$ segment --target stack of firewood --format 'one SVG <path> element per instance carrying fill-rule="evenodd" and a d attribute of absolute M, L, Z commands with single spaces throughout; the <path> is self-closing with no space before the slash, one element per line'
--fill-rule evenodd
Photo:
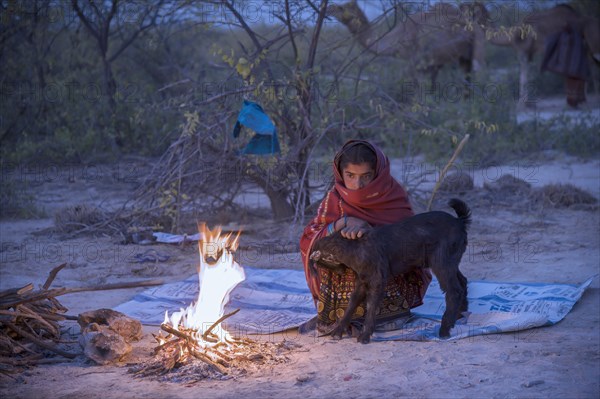
<path fill-rule="evenodd" d="M 0 374 L 8 375 L 25 367 L 37 364 L 61 362 L 66 360 L 75 358 L 78 354 L 61 349 L 61 331 L 59 322 L 68 319 L 77 321 L 79 317 L 65 315 L 67 309 L 55 298 L 61 295 L 83 291 L 106 290 L 147 286 L 162 284 L 161 280 L 150 280 L 138 282 L 119 283 L 96 286 L 75 288 L 59 288 L 49 289 L 57 274 L 67 264 L 61 264 L 52 270 L 43 286 L 36 290 L 31 283 L 21 287 L 0 291 Z M 60 357 L 47 357 L 48 354 L 60 355 Z"/>
<path fill-rule="evenodd" d="M 68 352 L 60 348 L 61 334 L 59 322 L 68 318 L 64 314 L 67 310 L 55 297 L 60 292 L 48 289 L 56 275 L 66 264 L 63 264 L 53 269 L 41 290 L 34 290 L 33 284 L 28 284 L 22 287 L 0 291 L 0 373 L 7 373 L 16 371 L 22 366 L 44 363 L 55 362 L 54 358 L 46 358 L 44 352 L 49 351 L 69 359 L 74 358 L 76 354 Z"/>

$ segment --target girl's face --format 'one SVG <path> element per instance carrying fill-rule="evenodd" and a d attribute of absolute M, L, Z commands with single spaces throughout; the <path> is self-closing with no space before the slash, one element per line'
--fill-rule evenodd
<path fill-rule="evenodd" d="M 346 188 L 351 190 L 355 190 L 363 188 L 373 180 L 375 176 L 375 172 L 369 163 L 361 163 L 357 164 L 349 163 L 343 168 L 342 173 L 342 177 Z"/>

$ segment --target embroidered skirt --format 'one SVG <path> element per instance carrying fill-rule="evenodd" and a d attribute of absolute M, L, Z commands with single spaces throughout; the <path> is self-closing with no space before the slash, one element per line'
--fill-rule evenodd
<path fill-rule="evenodd" d="M 385 288 L 384 298 L 381 305 L 377 311 L 376 323 L 387 322 L 406 315 L 410 309 L 422 305 L 424 296 L 431 279 L 431 274 L 429 270 L 418 270 L 390 278 Z M 325 329 L 343 316 L 355 287 L 355 274 L 349 268 L 342 276 L 319 267 L 319 269 L 321 283 L 317 305 L 318 317 L 318 324 L 321 330 Z M 365 304 L 361 303 L 357 308 L 352 319 L 364 319 Z"/>

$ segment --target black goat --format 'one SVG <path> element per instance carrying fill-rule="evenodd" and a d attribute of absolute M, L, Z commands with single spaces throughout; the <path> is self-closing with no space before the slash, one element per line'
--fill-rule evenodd
<path fill-rule="evenodd" d="M 368 343 L 375 327 L 376 312 L 383 298 L 384 288 L 389 277 L 405 273 L 417 268 L 430 268 L 439 281 L 441 289 L 445 292 L 446 307 L 438 335 L 443 338 L 449 337 L 450 333 L 461 313 L 468 310 L 467 291 L 467 278 L 459 271 L 459 264 L 467 246 L 467 227 L 470 223 L 470 210 L 464 202 L 458 199 L 451 199 L 448 204 L 454 209 L 458 217 L 454 217 L 448 213 L 440 211 L 427 212 L 416 215 L 397 223 L 375 227 L 357 240 L 343 238 L 339 232 L 318 240 L 313 246 L 310 259 L 320 266 L 341 274 L 347 266 L 356 273 L 356 286 L 344 315 L 332 333 L 333 338 L 340 338 L 347 329 L 357 306 L 366 299 L 366 309 L 364 327 L 357 340 L 362 343 Z"/>

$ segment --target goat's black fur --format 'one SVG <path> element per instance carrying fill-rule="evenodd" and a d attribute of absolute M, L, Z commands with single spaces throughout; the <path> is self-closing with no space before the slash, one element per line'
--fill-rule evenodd
<path fill-rule="evenodd" d="M 358 338 L 359 342 L 368 343 L 374 329 L 376 311 L 382 300 L 385 285 L 391 275 L 395 276 L 419 268 L 429 267 L 438 279 L 441 289 L 445 292 L 446 306 L 438 335 L 443 338 L 448 337 L 461 313 L 468 310 L 467 291 L 467 278 L 459 271 L 459 264 L 467 246 L 467 228 L 471 221 L 469 207 L 460 199 L 451 199 L 448 204 L 454 209 L 458 217 L 454 217 L 448 213 L 440 211 L 421 213 L 397 223 L 380 226 L 372 229 L 362 237 L 355 240 L 343 238 L 339 232 L 318 240 L 313 246 L 310 258 L 318 265 L 338 273 L 343 273 L 347 266 L 356 273 L 356 287 L 351 296 L 347 310 L 332 333 L 334 338 L 340 338 L 347 329 L 357 306 L 366 299 L 366 310 L 363 330 Z"/>

